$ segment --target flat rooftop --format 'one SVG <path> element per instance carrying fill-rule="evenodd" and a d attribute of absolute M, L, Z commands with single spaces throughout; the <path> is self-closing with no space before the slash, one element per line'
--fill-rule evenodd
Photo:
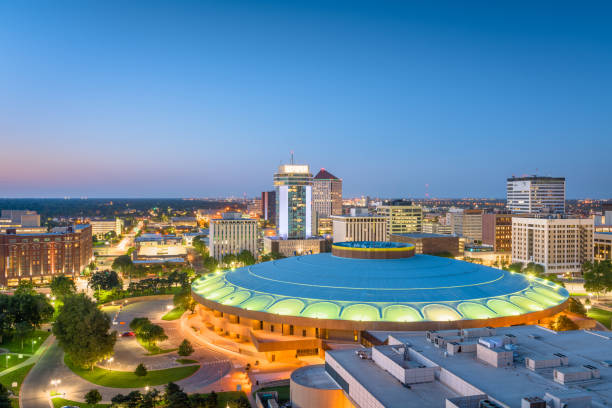
<path fill-rule="evenodd" d="M 355 350 L 337 350 L 326 352 L 335 360 L 373 396 L 386 408 L 428 408 L 445 407 L 445 399 L 455 397 L 460 395 L 438 381 L 416 384 L 410 384 L 410 388 L 405 387 L 394 377 L 371 360 L 363 359 L 356 355 Z"/>
<path fill-rule="evenodd" d="M 327 373 L 323 364 L 318 365 L 311 365 L 302 367 L 292 372 L 291 377 L 292 381 L 300 385 L 311 388 L 331 390 L 336 389 L 342 389 Z"/>
<path fill-rule="evenodd" d="M 404 237 L 421 239 L 424 238 L 440 238 L 457 237 L 456 235 L 448 234 L 425 233 L 424 233 L 399 233 L 395 234 L 391 234 L 391 236 L 400 236 Z"/>
<path fill-rule="evenodd" d="M 460 353 L 450 356 L 444 356 L 445 349 L 437 348 L 422 335 L 416 335 L 412 332 L 389 332 L 390 336 L 404 343 L 410 343 L 411 347 L 428 359 L 454 374 L 491 397 L 511 407 L 521 407 L 521 398 L 529 396 L 543 397 L 546 392 L 561 394 L 569 391 L 590 394 L 593 402 L 608 405 L 612 404 L 612 369 L 605 361 L 612 360 L 612 332 L 569 331 L 556 333 L 538 326 L 516 326 L 496 329 L 496 337 L 512 333 L 517 339 L 517 353 L 513 367 L 503 368 L 495 368 L 476 359 L 476 352 Z M 564 366 L 570 373 L 586 364 L 594 366 L 600 370 L 601 378 L 579 383 L 562 385 L 553 381 L 553 367 L 534 371 L 525 368 L 525 357 L 554 358 L 553 353 L 561 353 L 568 357 L 570 367 Z"/>

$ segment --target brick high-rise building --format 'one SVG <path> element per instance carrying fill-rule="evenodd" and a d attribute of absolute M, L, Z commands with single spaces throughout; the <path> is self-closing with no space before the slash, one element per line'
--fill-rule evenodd
<path fill-rule="evenodd" d="M 30 280 L 36 283 L 48 283 L 55 276 L 65 275 L 73 278 L 79 275 L 82 270 L 93 260 L 92 243 L 92 228 L 88 223 L 60 229 L 56 232 L 28 234 L 16 234 L 14 230 L 10 230 L 5 234 L 0 234 L 0 286 L 17 286 L 20 280 Z"/>
<path fill-rule="evenodd" d="M 512 248 L 512 219 L 516 214 L 502 213 L 488 213 L 483 215 L 482 230 L 482 240 L 483 244 L 493 246 L 495 252 L 511 252 Z"/>

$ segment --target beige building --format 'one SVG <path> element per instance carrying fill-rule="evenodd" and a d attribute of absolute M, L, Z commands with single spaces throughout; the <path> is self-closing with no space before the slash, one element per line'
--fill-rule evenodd
<path fill-rule="evenodd" d="M 423 212 L 421 206 L 413 205 L 411 201 L 403 200 L 394 200 L 380 205 L 377 209 L 377 214 L 385 217 L 387 226 L 386 231 L 388 237 L 393 234 L 398 234 L 416 232 L 422 232 Z"/>
<path fill-rule="evenodd" d="M 424 220 L 422 226 L 422 232 L 432 234 L 452 234 L 452 229 L 450 225 L 440 224 L 439 222 L 428 220 Z"/>
<path fill-rule="evenodd" d="M 317 254 L 324 251 L 325 247 L 325 238 L 313 237 L 306 239 L 283 239 L 273 236 L 268 237 L 264 237 L 264 253 L 276 252 L 288 257 L 299 255 L 304 255 Z"/>
<path fill-rule="evenodd" d="M 256 258 L 258 255 L 257 245 L 258 235 L 258 225 L 256 219 L 252 219 L 242 218 L 242 214 L 238 213 L 224 213 L 221 219 L 211 219 L 209 233 L 209 251 L 211 256 L 220 261 L 224 255 L 231 254 L 238 254 L 244 250 L 249 250 Z"/>
<path fill-rule="evenodd" d="M 382 216 L 372 215 L 356 215 L 352 216 L 332 216 L 333 228 L 333 242 L 358 241 L 387 241 L 386 230 L 386 218 Z"/>
<path fill-rule="evenodd" d="M 471 209 L 463 211 L 463 236 L 469 240 L 478 241 L 482 241 L 483 237 L 482 229 L 483 227 L 483 211 L 478 209 Z"/>
<path fill-rule="evenodd" d="M 612 259 L 612 233 L 608 232 L 595 232 L 594 235 L 594 258 L 599 261 Z"/>
<path fill-rule="evenodd" d="M 92 227 L 92 234 L 95 236 L 100 237 L 111 231 L 115 232 L 116 236 L 120 236 L 122 234 L 123 222 L 120 218 L 116 218 L 113 220 L 90 220 L 90 224 Z"/>
<path fill-rule="evenodd" d="M 513 217 L 512 222 L 512 262 L 518 262 L 527 263 L 532 262 L 542 265 L 547 273 L 562 274 L 567 273 L 580 274 L 582 264 L 587 261 L 593 261 L 594 235 L 594 219 L 570 218 L 539 218 Z"/>

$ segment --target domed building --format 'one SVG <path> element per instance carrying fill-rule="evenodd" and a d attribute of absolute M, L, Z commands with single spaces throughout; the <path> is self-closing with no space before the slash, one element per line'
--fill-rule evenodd
<path fill-rule="evenodd" d="M 209 328 L 232 338 L 239 344 L 252 345 L 251 352 L 269 360 L 319 353 L 325 340 L 360 341 L 363 330 L 431 330 L 455 328 L 494 327 L 536 323 L 565 309 L 569 294 L 564 288 L 552 282 L 519 274 L 447 258 L 415 254 L 414 245 L 394 242 L 346 242 L 333 244 L 332 253 L 293 257 L 206 275 L 192 284 L 192 295 L 198 303 L 198 315 Z"/>

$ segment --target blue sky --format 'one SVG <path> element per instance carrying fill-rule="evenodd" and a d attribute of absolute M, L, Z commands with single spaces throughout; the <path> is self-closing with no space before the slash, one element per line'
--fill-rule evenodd
<path fill-rule="evenodd" d="M 156 197 L 254 195 L 271 187 L 276 166 L 294 151 L 297 162 L 310 164 L 314 172 L 323 167 L 344 180 L 345 195 L 424 197 L 427 183 L 431 197 L 505 197 L 505 177 L 535 173 L 567 177 L 568 197 L 612 198 L 612 102 L 612 6 L 605 2 L 498 2 L 326 1 L 288 2 L 266 1 L 48 1 L 5 1 L 0 4 L 0 196 Z"/>

